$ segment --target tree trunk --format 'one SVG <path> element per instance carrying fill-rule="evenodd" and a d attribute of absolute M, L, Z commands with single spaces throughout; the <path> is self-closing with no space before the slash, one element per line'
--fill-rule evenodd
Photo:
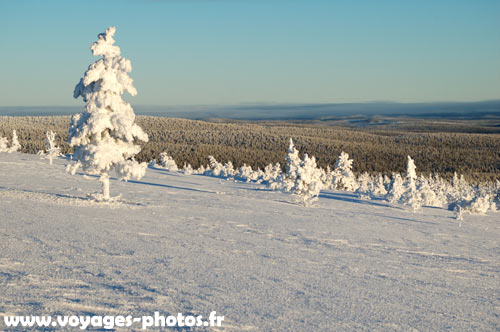
<path fill-rule="evenodd" d="M 102 174 L 99 180 L 102 184 L 103 192 L 103 199 L 107 201 L 108 200 L 110 199 L 109 180 L 109 176 L 106 172 L 105 174 Z"/>

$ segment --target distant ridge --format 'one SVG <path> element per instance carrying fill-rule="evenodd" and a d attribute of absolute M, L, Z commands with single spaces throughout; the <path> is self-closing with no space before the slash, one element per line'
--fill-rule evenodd
<path fill-rule="evenodd" d="M 151 106 L 133 105 L 136 114 L 143 115 L 196 119 L 269 120 L 325 120 L 336 119 L 354 116 L 401 116 L 427 118 L 472 119 L 486 119 L 490 117 L 500 117 L 500 100 L 492 100 L 491 101 L 467 102 L 402 103 L 386 102 L 351 103 L 301 104 L 256 104 L 222 105 L 176 106 Z M 52 106 L 29 107 L 17 106 L 15 107 L 0 107 L 0 115 L 7 116 L 47 116 L 75 114 L 83 110 L 83 107 L 69 106 Z"/>

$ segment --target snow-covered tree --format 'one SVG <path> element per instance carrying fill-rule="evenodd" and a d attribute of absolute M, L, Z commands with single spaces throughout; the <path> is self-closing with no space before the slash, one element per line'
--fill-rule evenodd
<path fill-rule="evenodd" d="M 430 179 L 426 178 L 423 174 L 416 180 L 416 189 L 420 198 L 422 202 L 422 205 L 427 206 L 436 206 L 436 195 L 434 191 L 432 189 L 430 183 Z"/>
<path fill-rule="evenodd" d="M 185 173 L 183 174 L 189 175 L 193 174 L 194 171 L 191 165 L 192 164 L 186 163 L 185 163 L 182 170 Z"/>
<path fill-rule="evenodd" d="M 296 171 L 297 172 L 297 176 L 291 189 L 292 193 L 298 197 L 306 206 L 312 203 L 317 200 L 321 189 L 323 188 L 322 173 L 321 169 L 317 167 L 315 157 L 309 158 L 307 154 L 305 154 L 299 165 Z"/>
<path fill-rule="evenodd" d="M 46 134 L 46 146 L 47 150 L 45 155 L 49 160 L 50 165 L 54 164 L 53 163 L 53 159 L 58 157 L 61 153 L 60 152 L 60 148 L 56 146 L 55 139 L 56 134 L 52 131 L 47 131 Z"/>
<path fill-rule="evenodd" d="M 441 207 L 447 204 L 447 192 L 449 187 L 449 183 L 442 178 L 437 174 L 434 174 L 430 180 L 429 181 L 430 189 L 433 191 L 436 196 L 435 198 L 438 205 L 435 206 L 441 206 Z"/>
<path fill-rule="evenodd" d="M 337 159 L 334 169 L 334 185 L 336 189 L 350 191 L 355 191 L 358 186 L 355 175 L 352 170 L 352 164 L 353 160 L 349 159 L 349 155 L 342 150 Z"/>
<path fill-rule="evenodd" d="M 205 175 L 213 176 L 218 177 L 223 175 L 224 169 L 224 165 L 217 161 L 215 157 L 211 156 L 208 157 L 209 161 L 209 170 L 208 168 L 205 172 Z"/>
<path fill-rule="evenodd" d="M 431 177 L 428 178 L 422 175 L 421 175 L 417 182 L 417 191 L 423 206 L 442 207 L 446 202 L 441 195 L 439 197 L 434 188 L 434 179 Z"/>
<path fill-rule="evenodd" d="M 301 164 L 301 161 L 299 155 L 299 151 L 295 147 L 292 138 L 290 138 L 288 152 L 286 158 L 286 172 L 283 177 L 283 189 L 286 191 L 290 191 L 294 185 L 296 179 L 298 175 L 298 170 Z"/>
<path fill-rule="evenodd" d="M 370 194 L 372 182 L 373 180 L 371 176 L 366 172 L 364 172 L 357 178 L 358 187 L 355 192 L 361 198 L 370 198 Z"/>
<path fill-rule="evenodd" d="M 332 188 L 333 183 L 334 179 L 334 174 L 329 165 L 328 165 L 326 169 L 326 170 L 321 169 L 322 173 L 322 175 L 323 189 L 327 190 Z"/>
<path fill-rule="evenodd" d="M 253 170 L 251 166 L 244 164 L 244 165 L 240 167 L 236 175 L 236 179 L 242 181 L 249 182 L 253 181 L 257 181 L 259 174 L 259 173 Z"/>
<path fill-rule="evenodd" d="M 286 169 L 287 175 L 291 178 L 295 178 L 297 175 L 297 171 L 300 166 L 301 162 L 299 155 L 299 151 L 296 149 L 293 141 L 291 137 L 289 141 L 288 153 L 285 159 L 286 159 Z"/>
<path fill-rule="evenodd" d="M 475 214 L 484 214 L 490 210 L 496 210 L 496 205 L 493 199 L 493 195 L 485 190 L 479 190 L 474 197 L 470 200 L 464 200 L 455 204 L 454 208 L 456 215 L 457 219 L 461 220 L 464 213 Z"/>
<path fill-rule="evenodd" d="M 404 183 L 403 179 L 399 173 L 393 173 L 392 178 L 386 198 L 389 202 L 393 203 L 399 201 L 399 200 L 404 193 L 405 192 Z"/>
<path fill-rule="evenodd" d="M 21 146 L 18 140 L 18 138 L 16 130 L 13 130 L 12 135 L 11 145 L 8 149 L 7 152 L 10 153 L 20 150 Z"/>
<path fill-rule="evenodd" d="M 402 204 L 407 205 L 412 207 L 413 211 L 415 211 L 421 207 L 422 201 L 419 193 L 416 186 L 416 181 L 417 177 L 416 172 L 416 167 L 413 159 L 409 155 L 407 158 L 407 169 L 405 183 L 404 182 L 405 191 L 403 195 L 401 196 L 400 201 Z"/>
<path fill-rule="evenodd" d="M 279 163 L 274 164 L 276 165 L 271 164 L 267 165 L 264 170 L 264 174 L 262 178 L 263 182 L 270 183 L 271 183 L 277 180 L 282 173 L 281 166 Z"/>
<path fill-rule="evenodd" d="M 227 161 L 224 165 L 223 170 L 223 176 L 227 178 L 232 177 L 236 174 L 236 172 L 234 168 L 233 164 L 231 161 Z"/>
<path fill-rule="evenodd" d="M 207 171 L 211 169 L 210 168 L 209 166 L 201 165 L 200 165 L 198 169 L 194 170 L 193 169 L 193 174 L 206 174 Z"/>
<path fill-rule="evenodd" d="M 475 190 L 465 179 L 463 175 L 459 177 L 455 171 L 451 184 L 447 189 L 447 198 L 448 202 L 452 205 L 456 203 L 459 203 L 463 201 L 470 201 L 474 198 L 475 194 Z"/>
<path fill-rule="evenodd" d="M 74 98 L 82 97 L 85 104 L 85 112 L 73 116 L 69 130 L 69 145 L 75 148 L 72 158 L 75 162 L 67 168 L 73 175 L 81 165 L 83 170 L 100 176 L 100 180 L 103 186 L 103 191 L 101 199 L 109 200 L 109 175 L 111 171 L 115 171 L 118 177 L 123 180 L 133 178 L 140 179 L 145 173 L 148 164 L 135 161 L 134 157 L 141 149 L 136 140 L 148 142 L 148 136 L 135 122 L 135 115 L 131 105 L 123 100 L 121 96 L 125 91 L 134 96 L 137 92 L 133 85 L 133 81 L 128 74 L 132 70 L 131 62 L 120 55 L 120 48 L 114 45 L 115 27 L 110 27 L 103 33 L 98 35 L 98 40 L 91 45 L 93 56 L 103 56 L 90 66 L 74 89 Z"/>
<path fill-rule="evenodd" d="M 277 180 L 269 184 L 270 188 L 277 190 L 281 190 L 285 192 L 290 192 L 295 183 L 297 176 L 297 171 L 300 166 L 301 162 L 299 155 L 299 151 L 295 147 L 292 138 L 290 138 L 288 152 L 285 158 L 286 160 L 286 167 L 285 165 L 286 172 L 281 174 L 277 179 Z"/>
<path fill-rule="evenodd" d="M 369 194 L 372 197 L 377 197 L 384 196 L 388 193 L 384 185 L 384 179 L 382 175 L 378 175 L 371 183 Z"/>
<path fill-rule="evenodd" d="M 169 156 L 167 152 L 162 152 L 160 155 L 160 162 L 159 166 L 160 166 L 165 169 L 171 171 L 177 171 L 178 169 L 178 167 L 174 159 L 170 156 Z"/>

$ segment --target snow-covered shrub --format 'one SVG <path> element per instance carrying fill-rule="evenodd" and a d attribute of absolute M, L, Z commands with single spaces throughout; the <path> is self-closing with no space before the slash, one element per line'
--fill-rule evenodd
<path fill-rule="evenodd" d="M 384 185 L 384 179 L 382 175 L 379 175 L 375 177 L 375 178 L 371 183 L 370 189 L 369 192 L 369 196 L 373 198 L 378 197 L 384 197 L 387 193 L 387 191 Z"/>
<path fill-rule="evenodd" d="M 393 173 L 391 183 L 390 183 L 388 192 L 385 199 L 392 203 L 398 202 L 405 191 L 403 179 L 399 173 Z"/>
<path fill-rule="evenodd" d="M 245 164 L 238 169 L 238 172 L 236 178 L 241 181 L 250 182 L 251 179 L 253 175 L 253 171 L 252 167 Z"/>
<path fill-rule="evenodd" d="M 56 146 L 55 139 L 56 134 L 52 131 L 47 131 L 46 134 L 46 152 L 47 153 L 42 156 L 49 159 L 49 162 L 51 166 L 53 163 L 53 159 L 56 158 L 61 155 L 60 150 L 60 148 Z"/>
<path fill-rule="evenodd" d="M 435 206 L 442 207 L 447 204 L 447 193 L 450 187 L 449 183 L 442 178 L 437 174 L 434 174 L 429 181 L 429 184 L 431 189 L 434 193 L 436 196 L 435 198 L 436 202 Z"/>
<path fill-rule="evenodd" d="M 490 210 L 495 211 L 496 209 L 495 203 L 493 199 L 493 195 L 485 190 L 479 190 L 477 194 L 470 200 L 463 200 L 459 202 L 455 202 L 450 205 L 450 210 L 455 211 L 455 217 L 460 220 L 463 218 L 463 214 L 467 213 L 472 214 L 484 214 Z"/>
<path fill-rule="evenodd" d="M 227 179 L 231 178 L 238 177 L 241 172 L 240 170 L 238 171 L 235 170 L 232 162 L 230 160 L 224 164 L 217 161 L 213 156 L 209 156 L 209 167 L 205 170 L 203 166 L 198 170 L 193 173 L 208 175 L 207 176 L 219 177 Z"/>
<path fill-rule="evenodd" d="M 191 165 L 192 164 L 187 164 L 185 163 L 182 169 L 183 173 L 187 175 L 189 175 L 193 174 L 194 171 Z"/>
<path fill-rule="evenodd" d="M 436 187 L 434 184 L 434 179 L 431 177 L 428 178 L 422 175 L 418 178 L 417 185 L 417 189 L 420 200 L 422 205 L 426 206 L 439 207 L 443 207 L 446 203 L 445 197 L 436 193 Z"/>
<path fill-rule="evenodd" d="M 223 175 L 224 171 L 224 165 L 218 162 L 213 156 L 208 156 L 209 162 L 209 167 L 206 171 L 205 169 L 204 175 L 219 177 Z"/>
<path fill-rule="evenodd" d="M 8 139 L 5 137 L 0 137 L 0 152 L 7 152 L 8 150 Z"/>
<path fill-rule="evenodd" d="M 372 178 L 367 172 L 363 172 L 362 174 L 358 176 L 357 183 L 358 183 L 358 187 L 355 192 L 360 198 L 370 198 L 371 187 L 373 179 Z"/>
<path fill-rule="evenodd" d="M 7 150 L 8 153 L 16 152 L 16 151 L 20 150 L 21 146 L 18 140 L 18 138 L 16 130 L 13 130 L 12 135 L 11 145 Z"/>
<path fill-rule="evenodd" d="M 85 104 L 85 112 L 73 116 L 71 122 L 69 130 L 69 143 L 74 149 L 73 159 L 76 163 L 68 165 L 68 169 L 73 175 L 80 166 L 89 173 L 99 175 L 103 188 L 102 196 L 97 198 L 110 200 L 109 187 L 109 175 L 111 171 L 115 171 L 120 179 L 141 178 L 145 173 L 147 164 L 135 162 L 134 157 L 141 149 L 136 140 L 148 142 L 148 136 L 135 122 L 135 115 L 130 104 L 124 101 L 121 96 L 126 90 L 133 96 L 137 94 L 133 81 L 128 74 L 132 68 L 130 61 L 120 56 L 120 48 L 114 45 L 115 27 L 109 27 L 104 34 L 98 34 L 98 40 L 90 46 L 94 56 L 104 56 L 90 66 L 74 89 L 74 98 L 82 97 Z"/>
<path fill-rule="evenodd" d="M 300 199 L 306 206 L 309 205 L 318 199 L 319 194 L 324 185 L 322 179 L 322 170 L 317 167 L 315 158 L 314 156 L 309 158 L 307 154 L 305 154 L 296 171 L 297 172 L 297 176 L 291 189 L 292 193 Z"/>
<path fill-rule="evenodd" d="M 352 164 L 353 160 L 349 159 L 349 155 L 342 151 L 339 155 L 336 162 L 334 169 L 334 186 L 336 189 L 350 191 L 354 191 L 358 188 L 358 184 L 355 176 L 352 170 Z"/>
<path fill-rule="evenodd" d="M 322 174 L 321 178 L 323 183 L 323 189 L 327 190 L 332 188 L 333 184 L 334 176 L 334 174 L 329 165 L 328 165 L 325 171 L 321 167 Z"/>
<path fill-rule="evenodd" d="M 461 174 L 460 178 L 455 171 L 451 184 L 447 189 L 447 201 L 451 204 L 459 203 L 463 201 L 470 201 L 474 198 L 475 194 L 475 190 L 472 185 L 469 184 Z"/>
<path fill-rule="evenodd" d="M 160 161 L 159 165 L 160 167 L 170 171 L 177 171 L 178 169 L 178 167 L 174 159 L 170 156 L 169 156 L 167 152 L 162 152 L 160 155 Z"/>
<path fill-rule="evenodd" d="M 200 165 L 200 167 L 194 170 L 192 174 L 203 174 L 203 175 L 211 168 L 208 166 Z"/>
<path fill-rule="evenodd" d="M 273 164 L 275 165 L 270 164 L 265 167 L 262 178 L 262 182 L 268 184 L 275 182 L 279 178 L 282 173 L 281 166 L 279 163 Z"/>
<path fill-rule="evenodd" d="M 236 173 L 232 162 L 231 161 L 227 161 L 224 165 L 223 167 L 222 176 L 226 178 L 234 177 Z"/>

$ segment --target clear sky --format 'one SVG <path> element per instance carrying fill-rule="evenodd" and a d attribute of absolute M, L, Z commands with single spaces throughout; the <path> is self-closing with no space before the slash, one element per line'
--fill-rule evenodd
<path fill-rule="evenodd" d="M 90 54 L 89 45 L 111 24 L 117 27 L 115 38 L 125 57 L 131 60 L 138 96 L 126 99 L 137 105 L 171 105 L 265 103 L 309 103 L 387 101 L 413 102 L 434 101 L 468 101 L 500 99 L 500 0 L 344 0 L 103 0 L 99 1 L 47 0 L 0 0 L 0 106 L 82 105 L 82 101 L 72 99 L 73 88 L 89 65 L 97 59 Z"/>

